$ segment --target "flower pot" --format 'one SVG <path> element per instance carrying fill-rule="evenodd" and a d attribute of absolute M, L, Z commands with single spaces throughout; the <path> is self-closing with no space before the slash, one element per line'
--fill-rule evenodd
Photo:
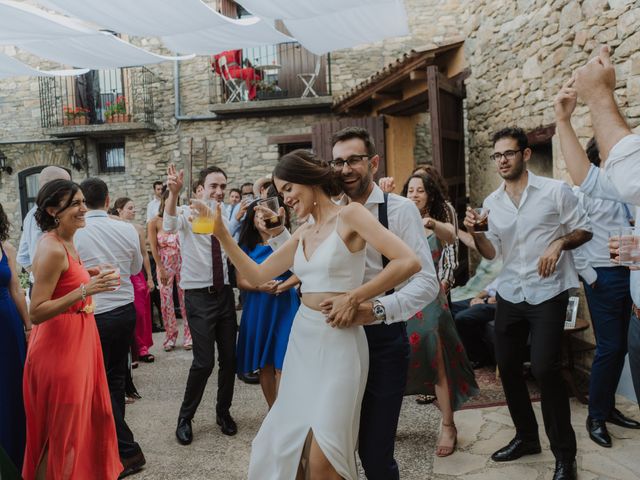
<path fill-rule="evenodd" d="M 131 116 L 130 114 L 115 114 L 107 117 L 106 118 L 106 123 L 117 123 L 130 122 Z"/>
<path fill-rule="evenodd" d="M 77 117 L 69 118 L 67 117 L 63 118 L 63 125 L 66 126 L 80 125 L 84 125 L 88 124 L 88 117 L 84 116 L 75 116 Z"/>

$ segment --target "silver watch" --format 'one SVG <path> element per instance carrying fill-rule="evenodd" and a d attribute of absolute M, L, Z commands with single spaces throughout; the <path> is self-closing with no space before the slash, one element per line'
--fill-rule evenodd
<path fill-rule="evenodd" d="M 374 319 L 376 321 L 380 321 L 384 322 L 386 319 L 386 311 L 384 306 L 379 300 L 375 300 L 373 303 L 373 307 L 372 307 Z"/>

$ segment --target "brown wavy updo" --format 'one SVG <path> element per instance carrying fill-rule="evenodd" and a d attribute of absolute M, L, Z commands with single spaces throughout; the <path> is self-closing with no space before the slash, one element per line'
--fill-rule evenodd
<path fill-rule="evenodd" d="M 69 180 L 57 179 L 46 183 L 39 191 L 36 201 L 37 209 L 34 215 L 35 220 L 42 231 L 45 232 L 52 230 L 58 226 L 57 215 L 67 209 L 71 204 L 76 193 L 80 190 L 80 186 L 76 183 Z M 53 207 L 57 210 L 54 216 L 50 215 L 47 211 L 48 207 Z"/>
<path fill-rule="evenodd" d="M 341 194 L 342 190 L 339 185 L 338 180 L 338 176 L 332 167 L 325 161 L 320 159 L 308 150 L 302 149 L 297 149 L 281 157 L 272 174 L 274 178 L 278 178 L 284 181 L 297 184 L 320 187 L 328 196 L 332 197 Z"/>

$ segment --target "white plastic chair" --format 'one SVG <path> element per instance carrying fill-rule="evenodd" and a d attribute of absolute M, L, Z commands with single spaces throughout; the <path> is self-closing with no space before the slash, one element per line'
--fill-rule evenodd
<path fill-rule="evenodd" d="M 234 101 L 241 101 L 244 97 L 244 91 L 245 81 L 239 78 L 233 78 L 230 74 L 227 63 L 227 59 L 223 54 L 217 60 L 223 82 L 230 94 L 225 103 L 230 103 Z"/>
<path fill-rule="evenodd" d="M 305 84 L 305 89 L 300 98 L 305 98 L 311 94 L 315 97 L 319 97 L 313 87 L 318 77 L 320 72 L 321 62 L 321 58 L 317 57 L 315 65 L 315 69 L 313 73 L 301 73 L 296 75 Z"/>

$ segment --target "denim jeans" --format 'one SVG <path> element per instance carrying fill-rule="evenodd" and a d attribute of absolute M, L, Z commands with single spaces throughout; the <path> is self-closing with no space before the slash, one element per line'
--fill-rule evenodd
<path fill-rule="evenodd" d="M 629 327 L 628 336 L 628 344 L 629 360 L 632 379 L 633 384 L 637 400 L 640 401 L 640 320 L 636 315 L 632 315 Z"/>

